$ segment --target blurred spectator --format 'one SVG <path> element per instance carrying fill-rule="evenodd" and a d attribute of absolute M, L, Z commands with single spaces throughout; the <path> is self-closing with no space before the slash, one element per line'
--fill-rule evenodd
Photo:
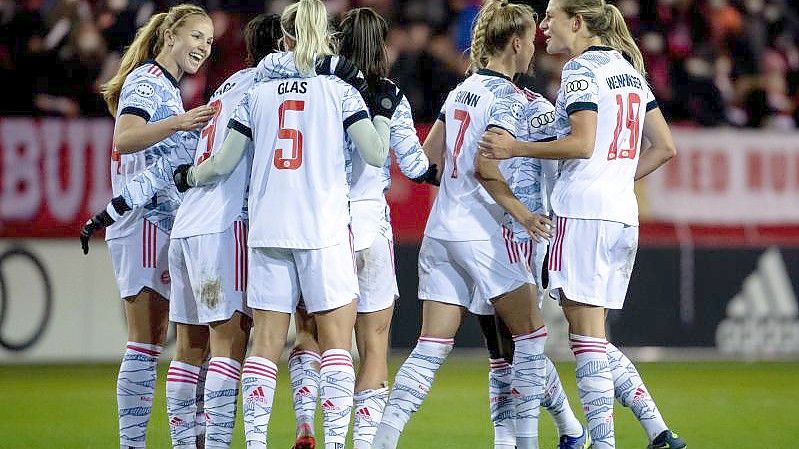
<path fill-rule="evenodd" d="M 799 0 L 615 0 L 644 53 L 651 85 L 665 114 L 672 122 L 709 126 L 796 128 L 799 118 Z M 71 117 L 105 115 L 105 109 L 97 94 L 99 85 L 116 69 L 122 49 L 132 40 L 135 30 L 155 12 L 187 0 L 0 0 L 0 81 L 11 87 L 0 107 L 0 115 L 59 115 Z M 334 23 L 350 8 L 368 6 L 375 8 L 392 23 L 388 40 L 393 79 L 405 90 L 419 122 L 434 120 L 448 92 L 463 78 L 467 67 L 471 28 L 482 0 L 325 0 Z M 183 78 L 181 88 L 187 108 L 203 102 L 218 83 L 243 66 L 242 26 L 255 14 L 264 11 L 279 13 L 291 0 L 193 0 L 208 9 L 215 24 L 216 42 L 210 60 L 196 76 Z M 565 57 L 547 55 L 541 45 L 536 52 L 534 87 L 552 100 L 556 94 Z M 547 0 L 526 0 L 542 16 Z"/>

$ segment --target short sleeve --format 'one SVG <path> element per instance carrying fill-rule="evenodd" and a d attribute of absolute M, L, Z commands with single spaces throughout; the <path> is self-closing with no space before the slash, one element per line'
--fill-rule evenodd
<path fill-rule="evenodd" d="M 118 107 L 119 115 L 128 114 L 135 115 L 141 117 L 147 121 L 154 115 L 159 105 L 162 101 L 160 93 L 165 89 L 157 82 L 158 78 L 139 74 L 132 74 L 130 79 L 125 82 L 121 93 Z"/>
<path fill-rule="evenodd" d="M 493 103 L 490 108 L 487 128 L 492 127 L 498 127 L 504 129 L 515 137 L 520 135 L 523 130 L 522 125 L 524 107 L 527 101 L 525 96 L 519 92 L 511 85 L 509 90 L 507 89 L 503 92 L 497 92 Z"/>
<path fill-rule="evenodd" d="M 561 82 L 561 86 L 564 96 L 566 110 L 569 115 L 575 112 L 583 110 L 598 111 L 599 91 L 595 73 L 588 67 L 576 60 L 571 60 L 564 68 Z"/>
<path fill-rule="evenodd" d="M 646 111 L 648 112 L 654 109 L 659 107 L 658 103 L 651 89 L 648 84 L 645 86 L 646 94 Z"/>
<path fill-rule="evenodd" d="M 244 95 L 244 96 L 234 112 L 234 113 L 228 124 L 228 128 L 233 129 L 246 136 L 250 139 L 253 140 L 251 121 L 251 97 L 253 93 L 253 88 Z"/>
<path fill-rule="evenodd" d="M 343 124 L 345 131 L 350 126 L 360 120 L 369 118 L 369 113 L 364 100 L 360 93 L 355 88 L 343 81 L 336 79 L 342 91 L 342 116 Z"/>
<path fill-rule="evenodd" d="M 528 133 L 524 140 L 532 142 L 543 142 L 555 140 L 557 134 L 555 126 L 555 108 L 550 102 L 542 98 L 538 98 L 528 104 L 525 108 L 525 117 Z"/>

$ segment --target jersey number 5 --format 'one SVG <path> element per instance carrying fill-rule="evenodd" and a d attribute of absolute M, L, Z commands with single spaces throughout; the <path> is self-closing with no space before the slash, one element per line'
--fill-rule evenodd
<path fill-rule="evenodd" d="M 298 168 L 302 165 L 303 136 L 300 130 L 284 127 L 284 123 L 286 111 L 304 111 L 305 101 L 299 100 L 286 100 L 278 107 L 279 123 L 278 139 L 292 140 L 291 158 L 284 158 L 284 150 L 280 148 L 275 149 L 274 164 L 277 169 L 288 169 L 293 170 Z"/>
<path fill-rule="evenodd" d="M 464 136 L 467 129 L 470 124 L 470 116 L 468 111 L 457 109 L 454 112 L 454 118 L 461 122 L 456 139 L 453 154 L 453 167 L 451 177 L 456 179 L 458 176 L 458 172 L 457 161 L 460 155 L 462 147 L 464 143 Z"/>
<path fill-rule="evenodd" d="M 627 111 L 626 115 L 624 109 L 624 97 L 620 94 L 616 94 L 616 102 L 618 106 L 617 121 L 612 142 L 609 149 L 607 159 L 609 160 L 629 158 L 633 160 L 636 156 L 640 131 L 640 109 L 641 101 L 640 96 L 636 93 L 629 93 L 627 100 Z M 623 122 L 626 123 L 626 128 L 630 131 L 629 144 L 629 148 L 623 149 L 618 149 L 619 141 L 622 131 Z"/>
<path fill-rule="evenodd" d="M 222 109 L 222 101 L 218 99 L 209 104 L 214 108 L 214 114 L 208 124 L 201 130 L 201 137 L 206 139 L 206 151 L 202 153 L 202 154 L 195 165 L 199 164 L 210 157 L 215 139 L 215 136 L 217 121 Z"/>

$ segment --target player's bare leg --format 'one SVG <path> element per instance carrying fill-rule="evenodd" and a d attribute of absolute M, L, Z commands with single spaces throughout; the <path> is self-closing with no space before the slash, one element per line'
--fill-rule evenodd
<path fill-rule="evenodd" d="M 388 309 L 358 314 L 355 326 L 356 341 L 360 358 L 360 364 L 356 380 L 354 400 L 355 410 L 355 419 L 353 429 L 353 443 L 354 449 L 369 449 L 383 414 L 388 398 L 387 380 L 388 374 L 387 362 L 390 326 L 394 308 L 393 303 Z"/>
<path fill-rule="evenodd" d="M 513 373 L 511 383 L 511 389 L 516 412 L 515 432 L 516 438 L 516 447 L 520 449 L 538 449 L 538 422 L 541 401 L 544 395 L 546 359 L 544 349 L 547 334 L 542 315 L 538 307 L 536 286 L 528 283 L 517 288 L 492 300 L 497 314 L 508 327 L 512 335 L 515 346 L 513 356 Z"/>
<path fill-rule="evenodd" d="M 279 312 L 253 309 L 253 320 L 254 328 L 252 334 L 253 342 L 250 355 L 246 358 L 242 371 L 242 380 L 243 410 L 245 429 L 245 436 L 247 449 L 266 449 L 268 425 L 271 414 L 277 377 L 277 364 L 285 344 L 290 320 L 290 314 Z"/>
<path fill-rule="evenodd" d="M 322 356 L 320 367 L 320 398 L 323 416 L 325 449 L 343 449 L 348 430 L 353 402 L 353 397 L 355 382 L 355 374 L 351 354 L 352 334 L 356 318 L 356 301 L 354 297 L 352 302 L 336 309 L 315 313 L 314 317 L 316 321 L 319 345 Z"/>
<path fill-rule="evenodd" d="M 561 293 L 561 304 L 569 324 L 570 342 L 576 361 L 577 388 L 585 413 L 590 435 L 595 449 L 615 449 L 615 439 L 613 417 L 614 392 L 613 377 L 609 366 L 605 325 L 605 308 L 571 301 Z"/>
<path fill-rule="evenodd" d="M 156 364 L 166 338 L 168 323 L 168 300 L 148 288 L 144 288 L 137 295 L 124 298 L 124 303 L 128 332 L 128 342 L 121 364 L 117 384 L 117 392 L 120 444 L 122 448 L 145 447 L 146 430 L 150 415 L 156 381 Z"/>
<path fill-rule="evenodd" d="M 241 370 L 252 325 L 252 319 L 237 310 L 229 320 L 210 323 L 210 337 L 211 359 L 208 365 L 208 372 L 204 389 L 206 421 L 205 448 L 225 448 L 230 446 L 235 422 L 238 388 Z"/>
<path fill-rule="evenodd" d="M 293 449 L 315 449 L 315 444 L 314 422 L 320 385 L 319 367 L 321 360 L 317 339 L 317 331 L 314 318 L 305 311 L 304 307 L 298 307 L 294 316 L 296 335 L 295 345 L 289 357 L 288 365 L 292 390 L 292 397 L 296 420 L 296 438 Z"/>
<path fill-rule="evenodd" d="M 459 306 L 430 300 L 425 300 L 423 304 L 422 328 L 418 342 L 411 354 L 402 365 L 396 375 L 384 414 L 373 441 L 373 449 L 396 449 L 400 434 L 414 412 L 418 410 L 430 389 L 436 373 L 452 350 L 455 335 L 460 326 L 465 309 Z"/>

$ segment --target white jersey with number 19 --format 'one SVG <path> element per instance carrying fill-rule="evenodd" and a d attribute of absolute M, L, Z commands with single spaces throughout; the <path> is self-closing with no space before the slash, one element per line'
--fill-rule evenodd
<path fill-rule="evenodd" d="M 245 96 L 230 123 L 230 127 L 252 138 L 254 145 L 253 161 L 248 204 L 250 220 L 249 247 L 271 247 L 301 249 L 318 249 L 342 243 L 349 238 L 348 228 L 350 221 L 348 202 L 349 189 L 345 168 L 345 130 L 352 124 L 369 116 L 364 100 L 355 88 L 333 76 L 317 76 L 309 78 L 291 78 L 258 82 Z M 287 59 L 294 56 L 287 52 Z"/>
<path fill-rule="evenodd" d="M 171 238 L 183 238 L 198 235 L 222 232 L 230 227 L 235 220 L 241 217 L 246 220 L 245 197 L 250 174 L 251 157 L 243 157 L 231 174 L 219 182 L 194 188 L 188 190 L 178 211 L 171 234 Z M 195 155 L 195 167 L 219 151 L 228 132 L 227 124 L 244 96 L 255 83 L 255 68 L 248 68 L 237 72 L 224 81 L 210 98 L 209 104 L 215 108 L 215 115 L 202 130 Z"/>
<path fill-rule="evenodd" d="M 478 142 L 485 130 L 490 127 L 499 127 L 511 133 L 514 137 L 518 136 L 523 124 L 522 112 L 527 101 L 526 97 L 506 76 L 490 70 L 482 69 L 469 77 L 448 95 L 438 119 L 444 121 L 446 128 L 445 168 L 441 176 L 441 186 L 430 213 L 425 231 L 426 236 L 447 241 L 465 241 L 488 240 L 498 233 L 503 217 L 504 211 L 475 178 L 475 160 Z M 500 169 L 509 163 L 501 163 Z"/>
<path fill-rule="evenodd" d="M 640 150 L 644 119 L 647 112 L 658 106 L 646 81 L 619 52 L 608 47 L 593 46 L 564 65 L 561 84 L 556 103 L 556 127 L 559 139 L 571 133 L 569 115 L 581 110 L 597 111 L 597 128 L 593 155 L 588 159 L 565 160 L 560 162 L 558 179 L 555 183 L 551 198 L 551 205 L 556 215 L 560 217 L 614 221 L 634 226 L 638 226 L 638 208 L 633 186 Z"/>

